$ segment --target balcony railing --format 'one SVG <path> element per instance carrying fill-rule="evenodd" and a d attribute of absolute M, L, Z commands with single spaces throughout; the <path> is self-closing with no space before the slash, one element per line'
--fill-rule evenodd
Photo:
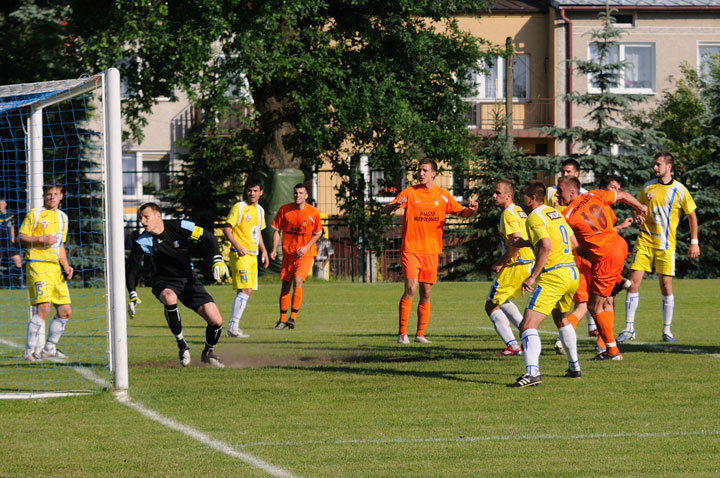
<path fill-rule="evenodd" d="M 512 129 L 527 129 L 553 125 L 553 98 L 533 98 L 526 100 L 515 100 L 512 105 L 512 120 L 511 125 Z M 475 100 L 467 100 L 471 107 L 467 114 L 468 127 L 475 129 L 494 129 L 497 121 L 505 117 L 505 103 L 501 101 Z"/>

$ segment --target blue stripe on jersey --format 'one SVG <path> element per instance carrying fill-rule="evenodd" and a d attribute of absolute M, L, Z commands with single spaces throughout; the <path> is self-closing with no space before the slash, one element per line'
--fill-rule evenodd
<path fill-rule="evenodd" d="M 190 221 L 184 220 L 182 220 L 181 223 L 181 227 L 191 232 L 193 232 L 193 231 L 195 227 L 195 223 Z"/>
<path fill-rule="evenodd" d="M 573 268 L 570 268 L 571 279 L 573 280 L 577 280 L 578 278 L 578 271 L 576 267 L 571 267 Z"/>
<path fill-rule="evenodd" d="M 497 289 L 499 285 L 497 280 L 495 280 L 492 285 L 488 295 L 488 300 L 492 300 L 494 297 L 497 291 Z"/>
<path fill-rule="evenodd" d="M 560 268 L 567 267 L 575 267 L 577 263 L 573 262 L 568 262 L 570 263 L 559 263 L 551 267 L 542 269 L 542 272 L 545 272 Z"/>
<path fill-rule="evenodd" d="M 139 236 L 136 241 L 141 247 L 144 253 L 147 254 L 152 255 L 153 251 L 153 239 L 150 233 L 146 232 Z"/>
<path fill-rule="evenodd" d="M 667 219 L 665 227 L 664 242 L 665 247 L 660 249 L 668 249 L 669 245 L 669 240 L 670 220 L 672 209 L 672 205 L 676 196 L 678 191 L 677 188 L 673 188 L 673 193 L 671 197 L 668 205 L 667 214 Z"/>
<path fill-rule="evenodd" d="M 535 303 L 539 295 L 542 290 L 542 286 L 537 286 L 528 304 L 527 308 L 532 310 Z"/>

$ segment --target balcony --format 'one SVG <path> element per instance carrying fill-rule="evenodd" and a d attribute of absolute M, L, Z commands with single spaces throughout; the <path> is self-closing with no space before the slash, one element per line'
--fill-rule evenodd
<path fill-rule="evenodd" d="M 554 98 L 533 98 L 526 100 L 513 100 L 512 109 L 512 135 L 518 137 L 539 137 L 544 136 L 538 128 L 554 125 Z M 471 107 L 467 114 L 468 128 L 481 135 L 488 134 L 494 130 L 497 120 L 505 117 L 505 103 L 497 101 L 467 100 Z"/>

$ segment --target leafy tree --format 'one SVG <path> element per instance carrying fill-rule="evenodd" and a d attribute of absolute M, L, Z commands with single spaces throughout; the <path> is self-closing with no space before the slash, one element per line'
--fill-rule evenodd
<path fill-rule="evenodd" d="M 563 159 L 575 158 L 584 170 L 599 174 L 610 172 L 622 175 L 628 184 L 639 185 L 650 179 L 652 171 L 648 168 L 637 166 L 648 162 L 647 152 L 656 148 L 661 142 L 653 130 L 630 128 L 623 118 L 633 110 L 634 105 L 646 100 L 646 95 L 615 93 L 611 91 L 621 83 L 623 70 L 629 66 L 629 62 L 613 60 L 620 37 L 626 32 L 615 26 L 614 14 L 618 11 L 608 7 L 606 2 L 606 9 L 599 14 L 602 27 L 591 32 L 591 45 L 592 57 L 587 60 L 569 60 L 580 74 L 588 76 L 597 93 L 570 93 L 565 96 L 567 102 L 591 108 L 586 117 L 593 128 L 573 127 L 569 128 L 553 127 L 543 128 L 547 133 L 559 140 L 568 142 L 576 146 L 575 152 L 566 156 L 540 158 L 544 167 L 552 171 L 557 171 Z M 620 154 L 613 154 L 613 148 L 618 148 Z"/>

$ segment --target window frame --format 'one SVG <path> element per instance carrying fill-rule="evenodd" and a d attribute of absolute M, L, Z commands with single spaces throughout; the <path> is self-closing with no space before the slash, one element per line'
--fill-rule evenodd
<path fill-rule="evenodd" d="M 701 54 L 700 49 L 703 47 L 716 47 L 718 50 L 718 52 L 713 54 L 720 55 L 720 41 L 698 41 L 697 46 L 697 69 L 698 73 L 701 78 L 707 73 L 703 72 L 703 54 Z"/>
<path fill-rule="evenodd" d="M 651 67 L 650 78 L 651 86 L 648 88 L 638 88 L 626 87 L 625 72 L 626 71 L 622 70 L 619 82 L 621 86 L 609 89 L 611 93 L 630 94 L 642 94 L 653 95 L 657 93 L 657 47 L 656 42 L 619 42 L 617 46 L 618 50 L 618 61 L 625 61 L 626 56 L 625 51 L 627 47 L 636 47 L 649 48 L 651 55 Z M 588 75 L 587 82 L 587 93 L 596 94 L 600 93 L 600 89 L 593 86 L 593 82 L 592 75 Z M 590 62 L 593 58 L 592 54 L 593 42 L 588 42 L 587 47 L 587 57 Z"/>
<path fill-rule="evenodd" d="M 476 69 L 470 70 L 472 75 L 471 79 L 475 81 L 477 95 L 465 97 L 463 100 L 477 102 L 496 102 L 505 100 L 505 57 L 501 56 L 497 56 L 494 60 L 494 68 L 497 68 L 497 83 L 494 96 L 486 96 L 484 93 L 486 89 L 487 82 L 491 75 L 484 73 L 485 70 L 490 71 L 490 68 L 481 61 L 478 65 Z M 517 57 L 526 58 L 525 80 L 524 85 L 526 93 L 524 97 L 515 96 L 511 97 L 514 102 L 522 102 L 531 100 L 531 55 L 528 53 L 517 53 L 513 55 L 513 60 Z M 515 81 L 515 74 L 513 78 Z"/>

